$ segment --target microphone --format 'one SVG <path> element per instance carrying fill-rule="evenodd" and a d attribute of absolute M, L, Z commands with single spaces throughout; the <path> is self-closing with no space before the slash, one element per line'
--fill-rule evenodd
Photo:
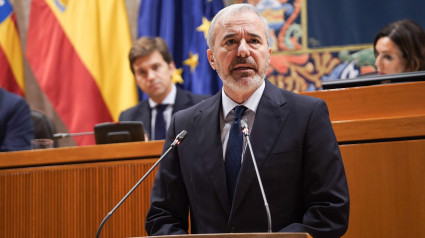
<path fill-rule="evenodd" d="M 178 134 L 173 142 L 170 146 L 169 151 L 172 148 L 173 148 L 177 145 L 178 146 L 185 138 L 187 134 L 187 132 L 188 131 L 184 130 L 182 131 Z M 166 152 L 167 154 L 168 152 L 168 151 Z"/>
<path fill-rule="evenodd" d="M 185 138 L 187 134 L 187 130 L 183 130 L 177 135 L 175 139 L 167 150 L 158 160 L 146 173 L 133 187 L 122 199 L 106 216 L 101 223 L 98 229 L 96 236 L 96 238 L 98 238 L 101 232 L 102 228 L 105 223 L 109 218 L 117 209 L 132 193 L 141 183 L 151 172 L 170 151 L 181 143 Z"/>
<path fill-rule="evenodd" d="M 272 225 L 270 212 L 269 207 L 266 196 L 264 190 L 260 175 L 258 171 L 258 170 L 255 158 L 250 141 L 249 136 L 249 131 L 248 126 L 245 120 L 240 120 L 240 126 L 242 130 L 243 135 L 246 137 L 251 156 L 254 166 L 257 178 L 260 188 L 264 202 L 265 208 L 267 214 L 268 228 L 268 232 L 271 233 L 272 231 Z"/>
<path fill-rule="evenodd" d="M 78 133 L 57 133 L 53 134 L 53 138 L 57 139 L 59 138 L 72 137 L 77 136 L 92 135 L 95 133 L 93 132 L 80 132 Z"/>

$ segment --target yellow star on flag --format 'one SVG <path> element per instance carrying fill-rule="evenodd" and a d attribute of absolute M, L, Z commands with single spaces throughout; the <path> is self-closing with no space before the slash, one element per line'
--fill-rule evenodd
<path fill-rule="evenodd" d="M 183 84 L 184 82 L 184 81 L 181 75 L 183 71 L 183 69 L 181 68 L 179 68 L 175 70 L 174 71 L 172 75 L 172 81 L 175 85 L 176 83 Z"/>
<path fill-rule="evenodd" d="M 191 72 L 193 72 L 198 64 L 199 62 L 198 63 L 199 55 L 197 54 L 192 54 L 190 51 L 189 53 L 189 58 L 183 61 L 183 64 L 188 65 L 190 66 L 191 70 Z"/>
<path fill-rule="evenodd" d="M 198 32 L 199 31 L 203 31 L 204 33 L 204 37 L 207 38 L 208 32 L 210 26 L 210 22 L 206 17 L 202 17 L 202 24 L 196 28 Z"/>

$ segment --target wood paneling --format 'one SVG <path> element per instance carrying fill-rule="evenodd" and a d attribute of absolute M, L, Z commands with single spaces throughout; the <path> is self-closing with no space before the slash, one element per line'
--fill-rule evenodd
<path fill-rule="evenodd" d="M 299 93 L 320 98 L 326 101 L 330 110 L 330 115 L 331 121 L 347 121 L 378 118 L 391 118 L 403 116 L 418 115 L 424 115 L 425 111 L 425 82 L 412 82 L 410 83 L 385 84 L 363 87 L 358 87 L 307 92 Z"/>
<path fill-rule="evenodd" d="M 419 137 L 424 137 L 425 133 L 425 115 L 414 116 L 388 118 L 381 118 L 345 121 L 336 121 L 332 123 L 336 135 L 339 142 L 350 142 L 370 140 L 377 140 L 398 138 Z"/>
<path fill-rule="evenodd" d="M 43 150 L 22 151 L 10 152 L 0 154 L 0 169 L 3 168 L 24 167 L 45 165 L 70 164 L 85 163 L 89 162 L 104 161 L 119 160 L 127 158 L 131 159 L 132 158 L 155 157 L 161 154 L 163 144 L 156 141 L 150 141 L 148 142 L 136 142 L 100 145 L 93 146 L 67 147 Z"/>
<path fill-rule="evenodd" d="M 425 140 L 414 140 L 412 141 L 404 141 L 347 145 L 340 146 L 348 181 L 351 202 L 349 228 L 344 238 L 348 238 L 405 237 L 423 237 L 425 233 Z"/>
<path fill-rule="evenodd" d="M 412 83 L 405 83 L 338 89 L 309 92 L 304 92 L 303 94 L 320 98 L 326 101 L 329 109 L 330 116 L 337 138 L 339 142 L 349 142 L 369 140 L 399 138 L 425 135 L 425 82 L 414 82 Z"/>
<path fill-rule="evenodd" d="M 0 154 L 0 183 L 0 237 L 95 237 L 98 227 L 105 216 L 137 182 L 156 161 L 162 150 L 163 141 L 146 143 L 142 142 L 123 144 L 117 144 L 34 151 L 26 151 Z M 105 224 L 100 237 L 116 237 L 145 236 L 144 223 L 148 209 L 150 189 L 156 172 L 156 168 Z M 15 169 L 14 164 L 25 167 Z M 123 155 L 127 158 L 120 158 L 115 155 Z M 16 163 L 9 162 L 12 158 Z"/>

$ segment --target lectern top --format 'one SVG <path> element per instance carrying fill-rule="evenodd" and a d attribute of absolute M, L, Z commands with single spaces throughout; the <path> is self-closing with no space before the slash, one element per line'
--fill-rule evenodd
<path fill-rule="evenodd" d="M 209 234 L 201 234 L 179 235 L 173 235 L 159 236 L 155 236 L 155 238 L 313 238 L 307 233 L 301 233 L 295 232 L 297 233 L 231 233 Z"/>

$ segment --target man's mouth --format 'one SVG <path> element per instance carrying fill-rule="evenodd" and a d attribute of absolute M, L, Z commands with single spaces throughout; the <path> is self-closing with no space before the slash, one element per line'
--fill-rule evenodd
<path fill-rule="evenodd" d="M 234 69 L 231 70 L 236 71 L 247 71 L 254 70 L 255 72 L 255 68 L 249 65 L 238 65 L 232 68 Z"/>
<path fill-rule="evenodd" d="M 148 87 L 151 87 L 149 88 L 153 90 L 158 88 L 161 86 L 157 83 L 153 83 Z"/>

